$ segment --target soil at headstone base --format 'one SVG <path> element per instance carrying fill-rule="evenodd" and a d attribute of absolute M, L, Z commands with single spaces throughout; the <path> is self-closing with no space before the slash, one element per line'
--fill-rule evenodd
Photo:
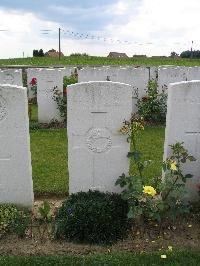
<path fill-rule="evenodd" d="M 61 255 L 68 254 L 81 255 L 97 253 L 106 253 L 122 251 L 128 251 L 137 252 L 146 251 L 144 252 L 153 251 L 163 251 L 181 249 L 185 248 L 188 249 L 200 249 L 200 211 L 199 214 L 193 214 L 186 218 L 178 220 L 173 226 L 166 224 L 162 230 L 159 230 L 157 224 L 145 225 L 141 231 L 141 228 L 135 228 L 126 240 L 120 241 L 118 243 L 111 246 L 104 246 L 81 244 L 76 244 L 67 242 L 64 240 L 54 240 L 47 236 L 41 239 L 36 232 L 32 236 L 28 235 L 26 237 L 21 239 L 14 234 L 8 234 L 3 236 L 0 240 L 0 255 Z M 51 205 L 53 212 L 61 205 L 63 199 L 57 199 L 48 199 Z M 34 212 L 36 213 L 39 206 L 43 203 L 43 199 L 35 200 Z"/>

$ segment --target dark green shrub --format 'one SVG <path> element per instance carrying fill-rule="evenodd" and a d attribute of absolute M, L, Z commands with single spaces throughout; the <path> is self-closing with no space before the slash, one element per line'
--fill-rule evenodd
<path fill-rule="evenodd" d="M 63 82 L 63 95 L 57 88 L 56 86 L 54 89 L 54 91 L 53 98 L 55 102 L 56 100 L 57 106 L 58 111 L 59 109 L 60 115 L 63 119 L 63 123 L 64 121 L 66 124 L 67 118 L 67 86 L 73 84 L 77 83 L 78 82 L 78 78 L 77 69 L 75 69 L 73 74 L 72 72 L 70 77 L 65 76 Z"/>
<path fill-rule="evenodd" d="M 6 204 L 2 204 L 1 206 L 0 204 L 0 236 L 6 233 L 10 229 L 11 225 L 16 217 L 18 212 L 17 208 L 15 206 Z"/>
<path fill-rule="evenodd" d="M 143 117 L 145 121 L 149 122 L 158 123 L 165 123 L 166 119 L 167 107 L 167 95 L 165 92 L 159 93 L 158 90 L 158 85 L 156 81 L 151 79 L 148 83 L 147 88 L 147 94 L 143 97 L 140 100 L 138 97 L 137 103 L 138 111 L 139 115 Z"/>
<path fill-rule="evenodd" d="M 77 242 L 95 244 L 110 244 L 115 242 L 120 239 L 126 237 L 128 230 L 131 226 L 129 221 L 127 217 L 128 206 L 126 201 L 122 199 L 120 195 L 113 193 L 105 193 L 97 191 L 89 191 L 87 192 L 80 192 L 72 195 L 64 202 L 60 208 L 56 217 L 56 236 L 59 238 L 64 238 L 67 240 Z"/>
<path fill-rule="evenodd" d="M 18 237 L 22 238 L 25 237 L 27 228 L 28 228 L 30 223 L 31 223 L 31 217 L 29 212 L 21 211 L 18 210 L 16 214 L 16 216 L 13 221 L 12 220 L 11 227 L 12 231 L 18 235 Z"/>
<path fill-rule="evenodd" d="M 29 124 L 29 129 L 32 130 L 36 130 L 41 129 L 41 124 L 37 122 L 34 122 L 30 121 Z"/>

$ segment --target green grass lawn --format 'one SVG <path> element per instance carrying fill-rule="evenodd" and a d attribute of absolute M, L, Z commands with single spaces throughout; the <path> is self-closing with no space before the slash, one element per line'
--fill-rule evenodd
<path fill-rule="evenodd" d="M 37 122 L 38 120 L 38 109 L 37 105 L 33 104 L 32 107 L 31 121 L 33 122 Z"/>
<path fill-rule="evenodd" d="M 170 65 L 191 66 L 196 66 L 200 65 L 200 59 L 182 59 L 180 58 L 176 59 L 165 57 L 139 58 L 141 57 L 123 58 L 112 58 L 92 56 L 67 56 L 60 59 L 60 62 L 58 58 L 36 57 L 23 58 L 11 59 L 0 59 L 0 66 L 11 65 L 36 65 L 40 66 L 47 65 Z"/>
<path fill-rule="evenodd" d="M 143 253 L 143 254 L 123 252 L 107 254 L 98 254 L 82 256 L 34 256 L 29 256 L 25 257 L 19 256 L 0 256 L 0 265 L 8 266 L 23 265 L 32 265 L 36 266 L 43 265 L 53 266 L 66 265 L 94 266 L 105 266 L 109 265 L 116 266 L 127 266 L 131 265 L 142 266 L 156 266 L 160 265 L 171 266 L 196 266 L 200 265 L 200 251 L 178 251 L 169 253 L 167 253 L 167 259 L 161 259 L 161 253 L 153 252 L 155 253 Z"/>
<path fill-rule="evenodd" d="M 32 165 L 33 177 L 34 191 L 36 195 L 48 193 L 49 194 L 65 194 L 68 190 L 68 184 L 67 161 L 67 138 L 65 129 L 53 130 L 47 129 L 45 130 L 37 130 L 31 131 L 30 135 L 31 139 L 31 147 Z"/>
<path fill-rule="evenodd" d="M 32 130 L 30 134 L 31 138 L 31 142 L 32 164 L 33 175 L 34 191 L 36 195 L 46 194 L 44 193 L 51 194 L 62 195 L 68 193 L 68 182 L 67 159 L 67 138 L 66 129 L 46 129 L 42 130 Z M 145 170 L 145 174 L 152 178 L 161 174 L 161 169 L 163 152 L 164 132 L 164 127 L 158 126 L 156 127 L 146 127 L 139 140 L 139 145 L 145 159 L 152 160 L 152 164 Z M 130 166 L 130 173 L 134 173 L 134 168 L 132 164 Z"/>

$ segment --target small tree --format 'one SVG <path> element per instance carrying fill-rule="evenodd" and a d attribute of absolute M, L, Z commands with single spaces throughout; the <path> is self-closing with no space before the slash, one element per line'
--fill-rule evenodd
<path fill-rule="evenodd" d="M 43 49 L 40 49 L 38 53 L 39 58 L 40 57 L 44 57 L 44 54 Z"/>
<path fill-rule="evenodd" d="M 39 54 L 38 50 L 33 50 L 33 57 L 38 57 L 38 52 Z"/>

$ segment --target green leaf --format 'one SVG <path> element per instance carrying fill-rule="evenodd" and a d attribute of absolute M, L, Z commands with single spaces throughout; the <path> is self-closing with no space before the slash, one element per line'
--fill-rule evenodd
<path fill-rule="evenodd" d="M 134 152 L 128 152 L 127 156 L 128 158 L 133 157 L 134 157 Z"/>
<path fill-rule="evenodd" d="M 127 137 L 127 142 L 129 143 L 131 141 L 131 137 L 129 137 L 131 136 Z"/>
<path fill-rule="evenodd" d="M 186 158 L 185 157 L 181 159 L 181 162 L 184 163 L 186 162 Z"/>
<path fill-rule="evenodd" d="M 166 162 L 163 162 L 162 166 L 164 173 L 167 169 L 167 167 Z"/>
<path fill-rule="evenodd" d="M 192 156 L 188 156 L 188 158 L 187 156 L 188 160 L 192 161 L 196 161 L 196 158 Z"/>
<path fill-rule="evenodd" d="M 185 178 L 192 178 L 194 176 L 191 174 L 187 174 L 186 173 Z"/>
<path fill-rule="evenodd" d="M 39 208 L 39 212 L 42 217 L 43 218 L 47 218 L 49 216 L 50 210 L 50 205 L 48 201 L 46 199 L 43 203 L 43 206 Z"/>
<path fill-rule="evenodd" d="M 136 150 L 133 152 L 133 156 L 136 162 L 137 161 L 141 158 L 140 157 L 139 154 L 140 156 L 140 152 Z"/>
<path fill-rule="evenodd" d="M 132 206 L 129 210 L 127 215 L 128 219 L 130 219 L 134 218 L 134 212 L 132 208 Z"/>

